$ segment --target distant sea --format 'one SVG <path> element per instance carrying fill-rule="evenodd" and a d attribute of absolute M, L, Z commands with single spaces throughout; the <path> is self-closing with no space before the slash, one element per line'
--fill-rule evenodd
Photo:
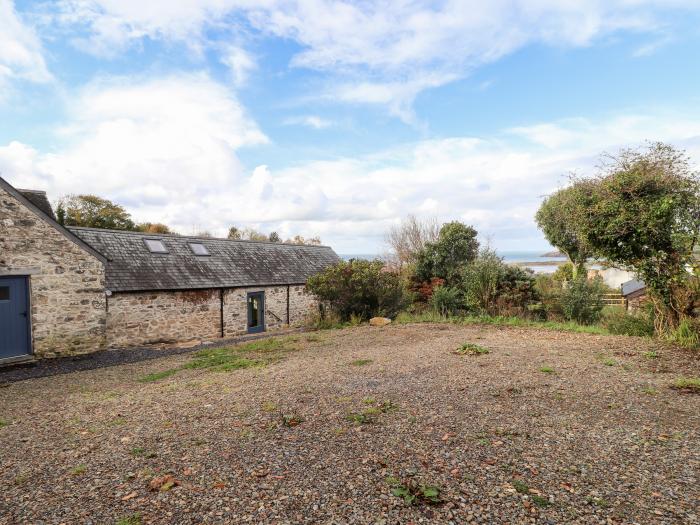
<path fill-rule="evenodd" d="M 497 251 L 498 255 L 506 262 L 511 263 L 520 263 L 524 262 L 533 263 L 526 266 L 538 273 L 551 273 L 555 271 L 558 266 L 552 265 L 538 265 L 537 262 L 566 262 L 566 257 L 548 257 L 544 256 L 547 250 L 539 251 Z M 382 258 L 382 254 L 376 254 L 366 253 L 364 254 L 339 254 L 341 258 L 347 261 L 353 258 L 371 259 Z"/>

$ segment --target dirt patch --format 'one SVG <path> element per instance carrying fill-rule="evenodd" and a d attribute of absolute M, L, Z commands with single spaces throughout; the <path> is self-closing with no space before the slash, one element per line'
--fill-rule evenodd
<path fill-rule="evenodd" d="M 21 523 L 135 523 L 450 523 L 699 523 L 700 485 L 700 396 L 684 394 L 670 387 L 676 378 L 700 377 L 697 355 L 640 339 L 480 326 L 393 325 L 380 329 L 365 327 L 297 335 L 293 345 L 272 345 L 269 355 L 258 349 L 263 364 L 220 372 L 189 366 L 194 356 L 184 355 L 9 384 L 0 391 L 0 523 Z M 487 349 L 489 353 L 454 353 L 468 343 Z"/>

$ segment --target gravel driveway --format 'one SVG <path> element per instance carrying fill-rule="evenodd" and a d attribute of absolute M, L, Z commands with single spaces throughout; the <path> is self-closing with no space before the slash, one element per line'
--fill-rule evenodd
<path fill-rule="evenodd" d="M 381 328 L 364 327 L 287 336 L 265 364 L 226 372 L 184 368 L 193 356 L 180 355 L 114 367 L 17 382 L 0 389 L 0 523 L 65 524 L 352 523 L 579 523 L 700 524 L 700 396 L 668 388 L 676 376 L 700 377 L 700 356 L 636 338 L 567 334 L 532 329 L 441 325 L 406 325 Z M 489 349 L 488 355 L 458 355 L 453 352 L 467 341 Z"/>

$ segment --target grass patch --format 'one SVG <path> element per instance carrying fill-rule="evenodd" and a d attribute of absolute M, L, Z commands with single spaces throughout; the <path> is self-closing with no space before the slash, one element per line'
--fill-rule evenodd
<path fill-rule="evenodd" d="M 87 469 L 87 467 L 83 464 L 81 464 L 71 469 L 70 474 L 73 476 L 79 476 L 85 473 Z"/>
<path fill-rule="evenodd" d="M 657 394 L 658 392 L 659 391 L 652 387 L 645 387 L 641 390 L 644 394 L 652 396 Z"/>
<path fill-rule="evenodd" d="M 489 349 L 479 345 L 472 343 L 464 343 L 461 347 L 454 352 L 459 355 L 484 355 L 489 353 Z"/>
<path fill-rule="evenodd" d="M 357 359 L 359 360 L 352 361 L 350 364 L 354 366 L 364 366 L 373 363 L 373 359 Z"/>
<path fill-rule="evenodd" d="M 169 369 L 159 372 L 151 373 L 141 377 L 136 380 L 139 382 L 144 383 L 148 383 L 158 381 L 176 374 L 180 369 Z"/>
<path fill-rule="evenodd" d="M 5 427 L 9 425 L 9 422 L 7 420 L 0 418 L 0 429 Z"/>
<path fill-rule="evenodd" d="M 179 368 L 167 370 L 146 375 L 137 380 L 144 383 L 153 382 L 171 376 L 184 369 L 200 369 L 218 372 L 225 372 L 249 368 L 263 367 L 271 363 L 281 360 L 287 353 L 299 350 L 299 337 L 295 336 L 268 338 L 253 341 L 240 345 L 229 347 L 206 349 L 194 353 L 190 361 Z"/>
<path fill-rule="evenodd" d="M 142 525 L 141 515 L 137 513 L 136 513 L 120 518 L 115 522 L 115 525 Z"/>
<path fill-rule="evenodd" d="M 419 314 L 413 314 L 402 312 L 396 318 L 394 322 L 399 324 L 420 323 L 447 323 L 459 325 L 466 325 L 481 324 L 501 326 L 506 326 L 525 327 L 557 331 L 580 333 L 587 333 L 599 335 L 612 335 L 607 329 L 599 325 L 582 325 L 572 322 L 536 321 L 523 319 L 518 317 L 506 316 L 479 316 L 445 317 L 433 312 L 426 312 Z"/>
<path fill-rule="evenodd" d="M 617 362 L 613 359 L 609 357 L 605 357 L 601 359 L 602 364 L 603 364 L 606 366 L 616 366 L 617 364 Z"/>
<path fill-rule="evenodd" d="M 540 368 L 539 371 L 546 374 L 555 374 L 555 371 L 553 367 L 549 366 L 544 366 Z"/>
<path fill-rule="evenodd" d="M 517 492 L 521 494 L 529 494 L 529 487 L 525 482 L 515 479 L 517 480 L 513 480 L 512 484 L 516 491 Z"/>
<path fill-rule="evenodd" d="M 651 351 L 647 351 L 642 354 L 643 356 L 644 357 L 648 359 L 655 359 L 659 358 L 659 356 L 658 352 L 654 350 L 649 350 Z"/>
<path fill-rule="evenodd" d="M 552 504 L 551 503 L 548 498 L 538 495 L 535 494 L 530 496 L 532 501 L 537 507 L 542 508 L 548 507 Z"/>
<path fill-rule="evenodd" d="M 242 356 L 237 348 L 221 348 L 202 351 L 196 354 L 192 361 L 183 366 L 183 368 L 190 369 L 207 369 L 213 371 L 224 372 L 254 367 L 261 367 L 265 365 L 263 361 L 255 359 L 250 359 Z"/>
<path fill-rule="evenodd" d="M 700 378 L 692 378 L 682 377 L 677 379 L 672 383 L 671 388 L 682 391 L 688 393 L 693 393 L 700 394 Z"/>

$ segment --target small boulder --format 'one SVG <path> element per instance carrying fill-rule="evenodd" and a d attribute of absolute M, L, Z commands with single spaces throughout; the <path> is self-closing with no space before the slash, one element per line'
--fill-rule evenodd
<path fill-rule="evenodd" d="M 383 317 L 374 317 L 369 320 L 370 327 L 371 326 L 377 326 L 379 327 L 387 325 L 391 323 L 391 319 Z"/>

